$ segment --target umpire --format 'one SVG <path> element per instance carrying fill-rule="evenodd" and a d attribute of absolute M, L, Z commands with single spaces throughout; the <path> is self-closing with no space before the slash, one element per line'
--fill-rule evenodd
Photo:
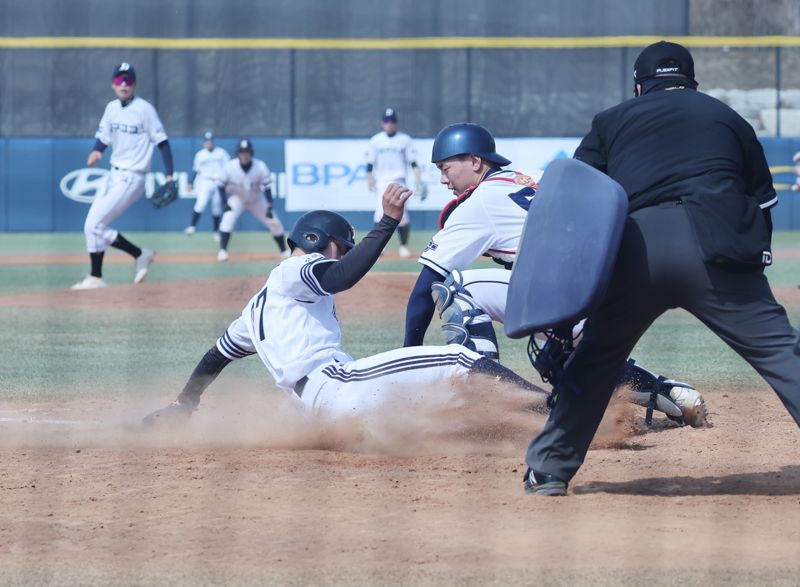
<path fill-rule="evenodd" d="M 696 91 L 693 60 L 686 47 L 663 41 L 648 46 L 637 58 L 634 71 L 635 97 L 597 115 L 574 156 L 620 182 L 629 197 L 629 213 L 607 295 L 585 325 L 583 339 L 566 365 L 563 384 L 556 387 L 557 401 L 544 430 L 530 443 L 526 459 L 530 469 L 525 478 L 526 492 L 547 495 L 565 495 L 568 483 L 581 465 L 630 352 L 654 320 L 670 308 L 681 307 L 693 314 L 740 355 L 771 385 L 796 422 L 800 423 L 800 349 L 797 332 L 790 324 L 785 311 L 776 301 L 762 269 L 771 263 L 771 208 L 778 202 L 764 153 L 750 125 L 733 110 L 712 97 Z"/>

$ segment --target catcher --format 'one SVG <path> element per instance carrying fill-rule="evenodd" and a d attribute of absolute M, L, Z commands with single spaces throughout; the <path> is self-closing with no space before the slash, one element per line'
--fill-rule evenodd
<path fill-rule="evenodd" d="M 475 373 L 483 373 L 534 392 L 546 393 L 499 364 L 461 345 L 425 346 L 398 349 L 355 360 L 342 350 L 340 328 L 336 315 L 333 295 L 354 286 L 376 262 L 400 221 L 411 190 L 399 184 L 391 184 L 383 194 L 383 215 L 375 228 L 356 246 L 352 226 L 338 214 L 322 210 L 307 213 L 298 220 L 288 238 L 293 255 L 273 269 L 265 284 L 200 361 L 178 398 L 169 406 L 145 417 L 144 426 L 186 419 L 197 407 L 203 392 L 230 361 L 257 354 L 278 386 L 302 407 L 333 420 L 347 416 L 368 414 L 399 402 L 413 403 L 431 389 L 452 390 L 447 383 L 465 379 Z"/>
<path fill-rule="evenodd" d="M 504 322 L 509 279 L 530 204 L 538 187 L 533 177 L 504 168 L 512 163 L 496 152 L 494 137 L 482 126 L 471 123 L 459 123 L 445 127 L 436 137 L 432 150 L 432 161 L 441 172 L 441 181 L 457 196 L 445 207 L 440 218 L 440 227 L 418 260 L 423 266 L 407 303 L 405 346 L 410 347 L 421 344 L 436 309 L 443 320 L 442 329 L 446 342 L 463 344 L 490 358 L 499 359 L 498 342 L 492 325 L 493 321 Z M 674 421 L 698 427 L 706 424 L 706 408 L 701 394 L 688 384 L 665 378 L 645 369 L 631 360 L 627 364 L 621 384 L 631 387 L 631 401 L 647 408 L 646 422 L 651 423 L 653 410 L 661 411 Z M 464 270 L 481 255 L 489 257 L 505 268 Z M 573 332 L 576 339 L 580 336 L 582 324 Z"/>

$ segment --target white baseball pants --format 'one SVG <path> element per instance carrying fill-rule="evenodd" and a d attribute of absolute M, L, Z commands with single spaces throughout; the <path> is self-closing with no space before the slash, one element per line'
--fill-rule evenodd
<path fill-rule="evenodd" d="M 108 226 L 120 216 L 144 193 L 145 181 L 145 174 L 140 172 L 128 171 L 112 168 L 105 189 L 101 194 L 97 195 L 91 205 L 84 224 L 84 230 L 88 252 L 92 253 L 105 251 L 108 246 L 117 238 L 118 231 Z"/>
<path fill-rule="evenodd" d="M 210 201 L 211 203 L 211 211 L 213 216 L 218 217 L 222 215 L 222 200 L 217 183 L 210 179 L 198 176 L 195 181 L 194 188 L 196 195 L 196 200 L 193 211 L 199 214 L 203 213 Z"/>
<path fill-rule="evenodd" d="M 317 368 L 309 374 L 299 401 L 307 408 L 325 417 L 332 419 L 355 415 L 364 415 L 395 407 L 400 410 L 426 401 L 426 397 L 435 389 L 438 399 L 444 401 L 456 395 L 453 384 L 468 377 L 470 368 L 482 356 L 460 345 L 426 346 L 402 348 L 345 363 L 332 362 Z"/>
<path fill-rule="evenodd" d="M 247 210 L 272 233 L 272 236 L 278 237 L 284 234 L 284 228 L 275 211 L 272 218 L 267 218 L 266 214 L 268 206 L 264 197 L 260 195 L 253 199 L 243 200 L 241 196 L 237 195 L 230 195 L 227 201 L 229 209 L 223 213 L 219 228 L 220 232 L 232 233 L 239 217 Z"/>
<path fill-rule="evenodd" d="M 477 308 L 487 313 L 474 318 L 473 323 L 476 324 L 494 321 L 501 323 L 505 323 L 506 302 L 511 271 L 500 268 L 480 269 L 462 271 L 464 289 L 470 292 L 468 296 Z M 573 328 L 573 336 L 577 343 L 580 338 L 585 320 L 583 320 Z"/>

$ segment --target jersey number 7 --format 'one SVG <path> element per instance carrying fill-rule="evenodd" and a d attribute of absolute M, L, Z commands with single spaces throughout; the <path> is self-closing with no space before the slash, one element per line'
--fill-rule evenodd
<path fill-rule="evenodd" d="M 265 341 L 264 318 L 264 308 L 266 304 L 267 288 L 265 287 L 257 296 L 251 308 L 251 319 L 254 325 L 256 324 L 255 316 L 257 311 L 259 319 L 258 321 L 259 341 Z"/>

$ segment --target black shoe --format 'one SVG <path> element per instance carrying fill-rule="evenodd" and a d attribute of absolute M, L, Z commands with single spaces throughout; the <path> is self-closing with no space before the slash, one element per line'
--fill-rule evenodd
<path fill-rule="evenodd" d="M 145 417 L 142 421 L 142 428 L 151 428 L 155 427 L 164 428 L 175 425 L 180 425 L 184 424 L 189 420 L 194 409 L 194 407 L 176 400 L 166 407 L 153 412 Z"/>
<path fill-rule="evenodd" d="M 526 493 L 547 496 L 566 496 L 568 484 L 552 475 L 541 473 L 536 473 L 532 470 L 529 467 L 524 476 L 524 488 Z"/>

